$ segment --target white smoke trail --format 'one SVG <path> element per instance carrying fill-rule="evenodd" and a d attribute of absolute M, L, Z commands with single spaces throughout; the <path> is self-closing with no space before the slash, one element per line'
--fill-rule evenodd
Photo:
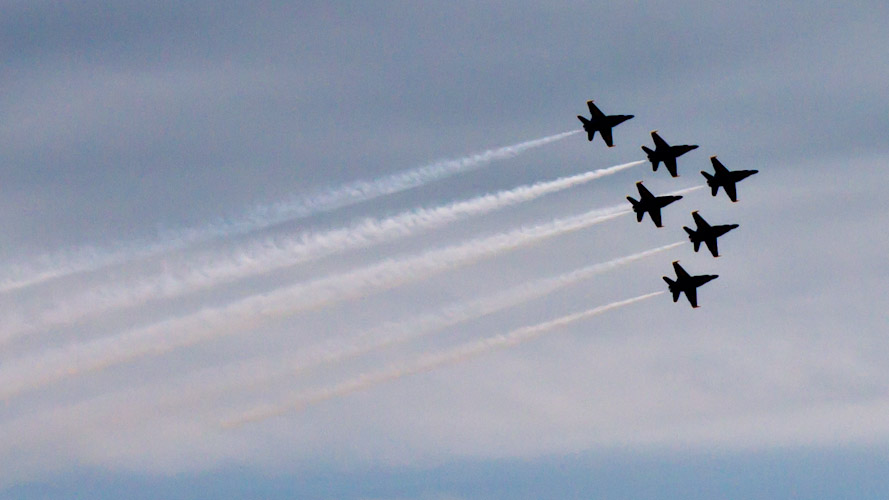
<path fill-rule="evenodd" d="M 0 398 L 10 397 L 25 391 L 41 387 L 79 373 L 98 370 L 147 355 L 158 354 L 198 343 L 206 339 L 247 329 L 264 319 L 283 316 L 359 296 L 375 290 L 390 288 L 549 238 L 588 227 L 630 213 L 627 203 L 615 206 L 483 238 L 401 259 L 388 259 L 377 264 L 333 276 L 322 278 L 247 298 L 223 307 L 206 308 L 196 313 L 155 323 L 117 336 L 99 339 L 7 362 L 0 369 Z"/>
<path fill-rule="evenodd" d="M 464 362 L 482 355 L 496 349 L 508 348 L 539 337 L 556 329 L 603 313 L 657 296 L 666 292 L 658 291 L 619 301 L 565 316 L 534 325 L 522 327 L 506 333 L 464 344 L 448 350 L 423 356 L 411 364 L 382 371 L 364 374 L 334 386 L 304 393 L 289 401 L 261 406 L 234 418 L 223 421 L 222 426 L 231 428 L 279 416 L 291 411 L 296 411 L 307 406 L 367 389 L 380 384 L 427 371 Z"/>
<path fill-rule="evenodd" d="M 112 309 L 141 305 L 153 299 L 170 298 L 250 276 L 269 272 L 313 259 L 404 237 L 421 230 L 434 228 L 469 217 L 483 214 L 587 183 L 643 163 L 636 161 L 548 181 L 541 182 L 428 209 L 415 209 L 383 219 L 366 219 L 350 227 L 321 232 L 309 232 L 282 239 L 268 239 L 237 249 L 233 253 L 197 258 L 186 263 L 182 269 L 165 268 L 164 273 L 133 283 L 118 282 L 83 292 L 52 307 L 43 306 L 35 315 L 7 313 L 0 321 L 0 343 L 34 329 L 62 325 Z"/>
<path fill-rule="evenodd" d="M 42 256 L 30 264 L 5 264 L 8 275 L 0 280 L 0 294 L 24 288 L 76 273 L 92 271 L 108 266 L 161 253 L 213 238 L 243 234 L 272 226 L 283 222 L 345 207 L 414 188 L 454 175 L 480 168 L 495 161 L 512 158 L 526 151 L 566 138 L 579 132 L 575 130 L 486 151 L 459 159 L 439 161 L 431 164 L 393 174 L 370 181 L 358 181 L 270 205 L 257 207 L 241 218 L 219 221 L 200 228 L 164 232 L 159 241 L 152 242 L 140 241 L 108 248 L 87 247 L 76 250 Z"/>
<path fill-rule="evenodd" d="M 541 279 L 521 284 L 495 294 L 447 306 L 436 311 L 419 315 L 395 322 L 388 322 L 364 332 L 350 340 L 329 343 L 298 357 L 289 356 L 278 371 L 266 369 L 261 377 L 254 376 L 253 385 L 290 375 L 322 364 L 335 362 L 355 357 L 387 347 L 416 339 L 442 329 L 519 305 L 544 296 L 602 273 L 677 247 L 686 243 L 680 241 L 578 269 L 555 277 Z"/>

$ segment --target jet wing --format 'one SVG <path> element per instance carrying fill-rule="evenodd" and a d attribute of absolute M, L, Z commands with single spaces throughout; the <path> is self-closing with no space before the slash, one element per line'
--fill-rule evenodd
<path fill-rule="evenodd" d="M 686 289 L 685 292 L 687 298 L 693 308 L 697 308 L 698 307 L 696 295 L 696 289 L 694 288 L 689 288 L 691 289 Z"/>
<path fill-rule="evenodd" d="M 605 117 L 604 113 L 600 111 L 596 105 L 595 105 L 593 100 L 588 100 L 587 104 L 592 117 L 592 121 L 595 121 L 599 119 L 604 119 Z"/>
<path fill-rule="evenodd" d="M 673 264 L 674 271 L 677 277 L 677 282 L 689 279 L 690 275 L 679 265 L 678 261 L 674 261 Z"/>
<path fill-rule="evenodd" d="M 737 202 L 736 185 L 734 182 L 729 182 L 724 185 L 725 190 L 732 202 Z"/>
<path fill-rule="evenodd" d="M 677 169 L 677 163 L 675 157 L 668 157 L 663 159 L 665 166 L 673 178 L 678 176 Z"/>
<path fill-rule="evenodd" d="M 610 127 L 601 127 L 599 130 L 601 134 L 603 139 L 608 147 L 613 147 L 612 130 Z"/>
<path fill-rule="evenodd" d="M 698 211 L 693 211 L 692 214 L 695 222 L 698 228 L 699 229 L 708 227 L 710 225 L 699 215 Z"/>
<path fill-rule="evenodd" d="M 654 198 L 654 197 L 650 191 L 645 188 L 641 181 L 636 183 L 637 189 L 639 192 L 640 196 L 642 200 L 650 199 Z"/>
<path fill-rule="evenodd" d="M 648 211 L 651 218 L 654 223 L 658 228 L 662 227 L 661 212 L 659 208 L 653 208 Z"/>
<path fill-rule="evenodd" d="M 709 238 L 705 240 L 707 247 L 711 253 L 713 257 L 718 257 L 717 238 L 713 237 L 714 238 Z"/>
<path fill-rule="evenodd" d="M 710 159 L 715 171 L 717 178 L 720 173 L 724 174 L 728 172 L 728 169 L 718 160 L 716 156 L 712 156 Z"/>
<path fill-rule="evenodd" d="M 657 150 L 658 149 L 665 148 L 669 148 L 669 146 L 657 133 L 657 131 L 652 131 L 651 136 L 655 144 Z"/>

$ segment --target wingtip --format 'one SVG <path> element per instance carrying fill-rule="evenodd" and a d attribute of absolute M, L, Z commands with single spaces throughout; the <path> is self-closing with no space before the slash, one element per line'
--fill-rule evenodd
<path fill-rule="evenodd" d="M 710 159 L 711 161 L 717 158 L 717 155 L 714 155 L 710 156 Z"/>

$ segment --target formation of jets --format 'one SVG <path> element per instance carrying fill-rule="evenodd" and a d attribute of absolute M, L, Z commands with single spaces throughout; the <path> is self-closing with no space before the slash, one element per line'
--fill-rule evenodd
<path fill-rule="evenodd" d="M 655 173 L 662 162 L 672 178 L 678 177 L 677 158 L 699 147 L 696 145 L 669 145 L 655 130 L 650 133 L 655 146 L 653 150 L 646 146 L 642 147 Z M 719 257 L 717 238 L 738 227 L 738 224 L 711 225 L 695 210 L 691 215 L 695 223 L 695 229 L 683 226 L 696 253 L 700 250 L 701 244 L 705 244 L 713 257 Z M 680 200 L 682 196 L 675 195 L 655 196 L 640 182 L 635 183 L 639 194 L 639 200 L 626 196 L 636 215 L 637 222 L 641 222 L 646 212 L 657 228 L 663 227 L 661 209 L 674 202 Z M 732 202 L 737 202 L 736 183 L 758 172 L 757 170 L 745 170 L 729 171 L 715 156 L 711 156 L 710 160 L 714 170 L 712 174 L 705 171 L 701 171 L 712 194 L 715 198 L 721 186 Z M 672 265 L 677 278 L 663 277 L 675 303 L 678 299 L 683 292 L 693 308 L 697 308 L 697 288 L 715 279 L 719 275 L 691 275 L 675 260 Z M 631 119 L 635 115 L 606 115 L 590 100 L 587 105 L 591 114 L 590 119 L 578 115 L 589 141 L 593 141 L 596 132 L 599 132 L 608 147 L 613 147 L 612 128 L 625 121 Z"/>

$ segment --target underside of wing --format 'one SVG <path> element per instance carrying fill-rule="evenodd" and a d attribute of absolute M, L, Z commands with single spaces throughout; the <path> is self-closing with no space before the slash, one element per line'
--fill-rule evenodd
<path fill-rule="evenodd" d="M 717 237 L 712 237 L 705 240 L 706 244 L 713 257 L 718 257 Z"/>
<path fill-rule="evenodd" d="M 687 280 L 691 276 L 679 265 L 678 261 L 673 262 L 673 267 L 677 277 L 677 282 L 680 281 Z"/>
<path fill-rule="evenodd" d="M 658 135 L 656 131 L 652 131 L 651 134 L 653 140 L 656 147 L 656 149 L 667 148 L 669 147 L 667 143 Z"/>
<path fill-rule="evenodd" d="M 603 127 L 599 130 L 604 140 L 608 147 L 613 147 L 612 132 L 611 127 Z"/>
<path fill-rule="evenodd" d="M 732 202 L 737 202 L 736 185 L 734 182 L 729 182 L 724 185 L 725 190 Z"/>
<path fill-rule="evenodd" d="M 692 214 L 694 220 L 698 228 L 703 228 L 709 226 L 709 224 L 699 215 L 698 211 L 693 211 Z"/>
<path fill-rule="evenodd" d="M 698 307 L 696 294 L 696 290 L 695 288 L 691 288 L 684 291 L 688 300 L 693 308 L 697 308 Z"/>
<path fill-rule="evenodd" d="M 592 100 L 586 101 L 594 122 L 595 120 L 604 118 L 605 116 L 594 103 Z"/>
<path fill-rule="evenodd" d="M 676 158 L 672 157 L 668 157 L 663 160 L 666 167 L 672 177 L 678 177 L 677 169 L 677 165 Z"/>
<path fill-rule="evenodd" d="M 652 220 L 657 227 L 662 227 L 661 212 L 659 208 L 651 208 L 648 212 Z"/>

